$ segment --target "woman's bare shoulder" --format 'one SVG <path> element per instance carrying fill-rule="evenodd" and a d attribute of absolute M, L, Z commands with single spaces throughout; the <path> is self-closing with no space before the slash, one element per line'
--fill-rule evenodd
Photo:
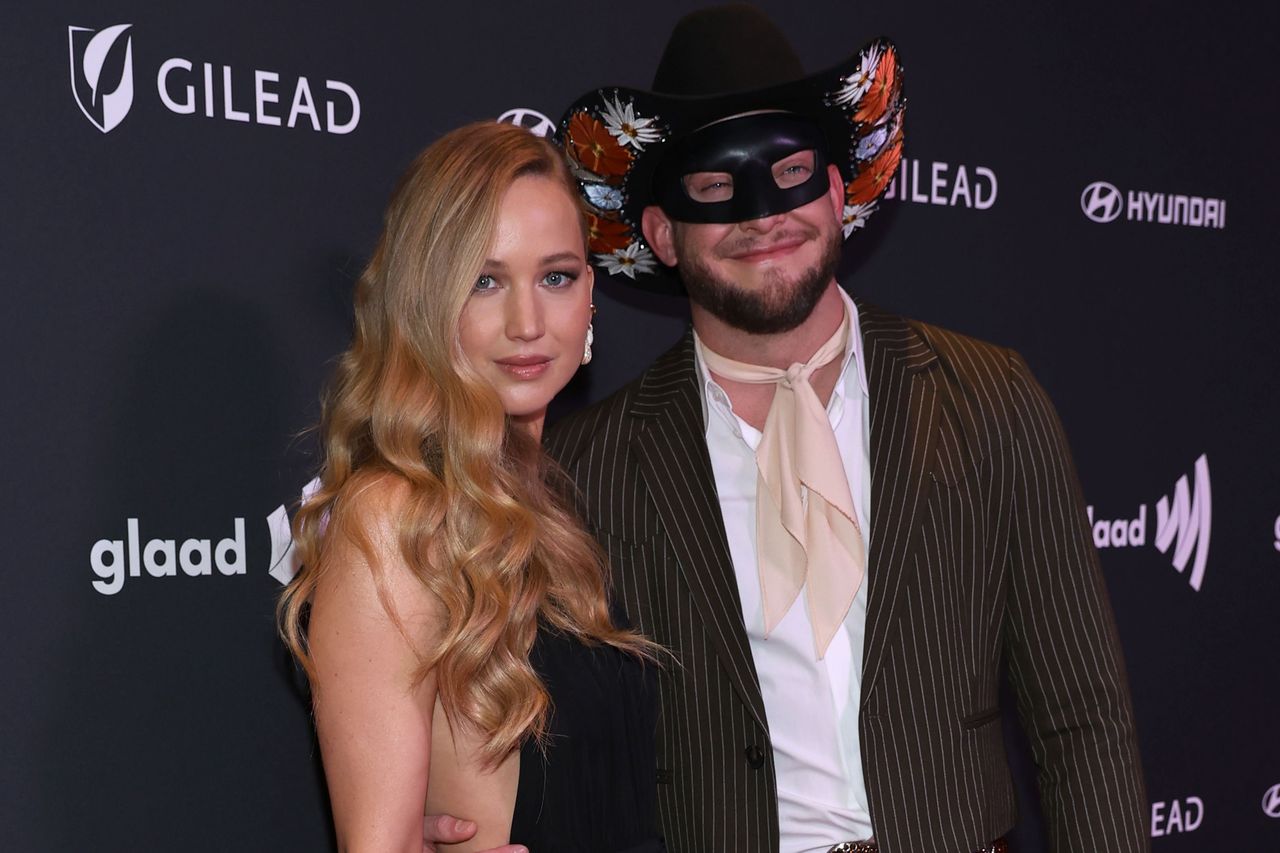
<path fill-rule="evenodd" d="M 402 622 L 405 628 L 430 627 L 437 624 L 441 615 L 439 602 L 423 582 L 420 567 L 410 565 L 401 546 L 402 532 L 414 503 L 413 488 L 404 478 L 388 472 L 362 478 L 339 496 L 329 522 L 321 557 L 323 569 L 318 578 L 313 606 L 324 611 L 326 603 L 341 602 L 342 616 L 359 620 L 391 617 Z"/>

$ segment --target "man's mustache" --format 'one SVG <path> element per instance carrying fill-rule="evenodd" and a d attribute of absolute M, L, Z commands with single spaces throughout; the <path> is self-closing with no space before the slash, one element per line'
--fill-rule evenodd
<path fill-rule="evenodd" d="M 756 238 L 750 237 L 738 237 L 727 243 L 721 245 L 720 253 L 724 256 L 735 256 L 753 253 L 770 251 L 775 248 L 789 242 L 814 240 L 817 236 L 816 229 L 790 227 L 785 230 L 772 232 L 765 237 Z"/>

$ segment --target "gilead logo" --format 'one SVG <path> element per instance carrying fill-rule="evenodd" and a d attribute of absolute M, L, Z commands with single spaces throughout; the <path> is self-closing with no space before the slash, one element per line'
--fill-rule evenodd
<path fill-rule="evenodd" d="M 1178 833 L 1192 832 L 1198 829 L 1203 821 L 1205 808 L 1203 800 L 1195 796 L 1190 796 L 1180 800 L 1160 801 L 1152 803 L 1151 837 L 1158 837 Z"/>
<path fill-rule="evenodd" d="M 169 110 L 178 114 L 193 114 L 200 110 L 207 117 L 272 126 L 305 127 L 334 134 L 347 134 L 354 131 L 360 120 L 360 100 L 354 89 L 342 81 L 324 80 L 323 94 L 324 122 L 322 126 L 315 93 L 307 77 L 301 76 L 281 87 L 281 74 L 271 71 L 253 70 L 252 110 L 247 99 L 238 100 L 233 84 L 238 75 L 231 66 L 223 65 L 215 72 L 215 66 L 207 61 L 197 66 L 188 59 L 173 57 L 161 64 L 157 77 L 157 86 L 160 99 Z"/>
<path fill-rule="evenodd" d="M 71 85 L 73 95 L 84 116 L 103 133 L 111 131 L 126 117 L 133 103 L 133 64 L 132 37 L 126 34 L 131 24 L 118 24 L 96 32 L 88 28 L 72 26 L 68 27 Z"/>
<path fill-rule="evenodd" d="M 985 210 L 989 209 L 995 204 L 998 192 L 997 174 L 991 169 L 983 166 L 969 167 L 937 161 L 923 163 L 904 156 L 898 171 L 884 195 L 887 200 L 896 199 L 908 202 Z"/>
<path fill-rule="evenodd" d="M 345 82 L 329 79 L 313 83 L 309 78 L 269 70 L 236 68 L 223 64 L 172 56 L 161 63 L 155 76 L 159 100 L 170 112 L 268 126 L 299 128 L 339 135 L 354 132 L 361 118 L 361 101 L 355 89 Z M 79 26 L 68 26 L 72 92 L 83 114 L 101 131 L 107 133 L 123 121 L 134 102 L 134 60 L 132 24 L 119 24 L 97 31 Z"/>
<path fill-rule="evenodd" d="M 180 573 L 189 577 L 210 576 L 216 571 L 223 576 L 246 575 L 245 527 L 244 518 L 234 518 L 232 535 L 214 544 L 212 539 L 186 539 L 179 544 L 175 539 L 150 539 L 143 542 L 138 518 L 128 518 L 126 524 L 126 538 L 118 540 L 100 539 L 92 547 L 90 561 L 93 572 L 97 579 L 92 581 L 93 589 L 104 595 L 113 595 L 121 591 L 127 578 L 151 578 L 175 577 Z"/>

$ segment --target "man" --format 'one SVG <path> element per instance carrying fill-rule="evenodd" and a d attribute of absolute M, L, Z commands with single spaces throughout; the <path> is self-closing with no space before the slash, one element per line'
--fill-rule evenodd
<path fill-rule="evenodd" d="M 783 36 L 751 6 L 695 12 L 676 27 L 650 93 L 609 88 L 584 96 L 566 114 L 561 134 L 591 210 L 594 259 L 641 285 L 656 286 L 674 269 L 690 294 L 693 329 L 633 384 L 555 427 L 548 447 L 577 484 L 581 513 L 608 553 L 618 594 L 634 624 L 671 651 L 676 661 L 662 672 L 658 779 L 661 828 L 671 851 L 867 851 L 933 853 L 1000 850 L 1016 815 L 997 702 L 1001 664 L 1006 662 L 1034 753 L 1052 851 L 1146 850 L 1143 786 L 1123 663 L 1065 438 L 1051 404 L 1017 353 L 893 315 L 844 294 L 834 277 L 842 237 L 861 227 L 896 170 L 902 143 L 901 71 L 893 44 L 878 39 L 838 68 L 806 78 Z"/>

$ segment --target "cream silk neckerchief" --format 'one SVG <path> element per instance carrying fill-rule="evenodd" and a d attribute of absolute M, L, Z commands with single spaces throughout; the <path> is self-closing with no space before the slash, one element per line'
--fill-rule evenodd
<path fill-rule="evenodd" d="M 852 603 L 865 574 L 865 547 L 839 449 L 826 410 L 808 381 L 815 371 L 846 353 L 850 332 L 848 310 L 838 330 L 806 363 L 794 363 L 786 370 L 737 362 L 710 351 L 695 337 L 699 355 L 711 372 L 731 381 L 754 384 L 776 383 L 777 389 L 755 454 L 758 470 L 756 512 L 757 552 L 766 637 L 777 627 L 807 583 L 807 601 L 817 659 L 821 660 Z"/>

